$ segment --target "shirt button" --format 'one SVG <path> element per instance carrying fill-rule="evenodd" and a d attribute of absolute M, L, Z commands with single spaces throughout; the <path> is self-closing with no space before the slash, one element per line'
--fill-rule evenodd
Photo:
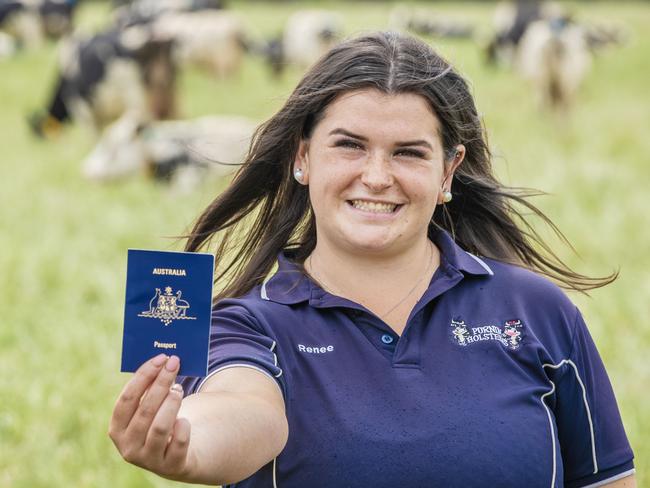
<path fill-rule="evenodd" d="M 385 344 L 389 344 L 393 343 L 394 339 L 391 335 L 387 334 L 383 334 L 381 337 L 382 342 Z"/>

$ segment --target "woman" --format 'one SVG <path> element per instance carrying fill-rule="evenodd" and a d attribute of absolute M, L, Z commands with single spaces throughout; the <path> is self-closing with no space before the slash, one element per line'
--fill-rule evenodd
<path fill-rule="evenodd" d="M 522 197 L 494 180 L 482 125 L 465 81 L 439 56 L 420 41 L 388 32 L 347 41 L 334 49 L 309 71 L 281 110 L 259 129 L 246 163 L 229 188 L 206 209 L 190 235 L 186 250 L 194 251 L 220 237 L 216 260 L 224 266 L 216 282 L 226 284 L 215 305 L 208 378 L 186 378 L 174 386 L 179 358 L 160 356 L 146 363 L 127 384 L 115 408 L 109 434 L 126 460 L 171 479 L 246 487 L 352 487 L 497 486 L 502 487 L 635 486 L 632 455 L 604 368 L 579 312 L 546 275 L 568 288 L 585 290 L 605 284 L 615 278 L 593 279 L 567 269 L 522 221 L 515 203 L 542 215 Z"/>

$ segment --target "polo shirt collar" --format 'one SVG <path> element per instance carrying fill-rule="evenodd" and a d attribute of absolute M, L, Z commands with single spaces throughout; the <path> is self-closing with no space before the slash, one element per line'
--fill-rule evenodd
<path fill-rule="evenodd" d="M 263 299 L 287 305 L 308 301 L 313 305 L 318 306 L 329 294 L 303 273 L 301 267 L 293 261 L 291 251 L 285 250 L 278 255 L 278 270 L 261 287 L 260 294 Z M 434 236 L 434 241 L 440 251 L 441 257 L 441 270 L 446 276 L 463 275 L 483 276 L 494 274 L 491 268 L 482 259 L 467 252 L 457 245 L 449 234 L 442 230 L 438 230 Z M 353 308 L 359 308 L 359 306 L 347 300 L 339 298 L 341 305 L 347 305 Z M 435 273 L 431 284 L 432 286 L 438 273 Z"/>
<path fill-rule="evenodd" d="M 493 275 L 494 273 L 488 264 L 482 259 L 462 249 L 445 230 L 437 230 L 433 240 L 441 253 L 441 266 L 450 268 L 449 271 L 454 270 L 459 271 L 465 274 L 480 276 L 487 275 Z"/>

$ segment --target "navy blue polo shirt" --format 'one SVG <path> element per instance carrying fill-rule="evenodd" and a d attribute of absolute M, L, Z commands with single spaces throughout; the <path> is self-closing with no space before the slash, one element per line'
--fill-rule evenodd
<path fill-rule="evenodd" d="M 401 337 L 363 306 L 325 291 L 301 272 L 286 253 L 279 257 L 279 269 L 266 283 L 240 298 L 222 300 L 214 309 L 209 362 L 210 375 L 229 367 L 251 367 L 275 378 L 284 396 L 290 438 L 280 456 L 249 478 L 231 486 L 295 488 L 494 487 L 539 488 L 595 486 L 633 473 L 633 455 L 625 434 L 610 382 L 581 314 L 558 287 L 542 277 L 518 267 L 474 256 L 459 248 L 442 230 L 435 238 L 442 260 L 426 291 L 412 311 Z M 188 395 L 198 390 L 205 378 L 185 378 L 182 383 Z"/>

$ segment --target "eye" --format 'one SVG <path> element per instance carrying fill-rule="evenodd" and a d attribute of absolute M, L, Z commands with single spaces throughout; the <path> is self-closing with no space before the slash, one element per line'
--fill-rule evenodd
<path fill-rule="evenodd" d="M 348 149 L 363 149 L 363 147 L 358 141 L 351 139 L 339 139 L 341 140 L 337 140 L 334 144 L 335 147 L 340 147 Z"/>
<path fill-rule="evenodd" d="M 403 156 L 413 158 L 425 159 L 425 154 L 424 152 L 413 149 L 408 149 L 404 148 L 396 151 L 395 154 L 399 156 Z"/>

